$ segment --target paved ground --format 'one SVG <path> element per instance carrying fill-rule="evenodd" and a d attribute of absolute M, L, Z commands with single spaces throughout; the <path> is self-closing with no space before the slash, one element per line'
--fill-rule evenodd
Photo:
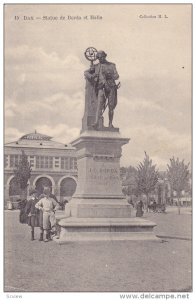
<path fill-rule="evenodd" d="M 158 225 L 155 228 L 155 232 L 156 234 L 165 235 L 169 237 L 175 237 L 190 238 L 191 240 L 192 230 L 192 219 L 191 208 L 187 207 L 181 208 L 181 212 L 179 216 L 178 212 L 178 208 L 176 207 L 168 207 L 167 209 L 167 213 L 149 213 L 144 215 L 144 217 L 153 221 Z"/>
<path fill-rule="evenodd" d="M 136 241 L 79 242 L 71 242 L 64 245 L 59 245 L 54 242 L 44 243 L 37 240 L 30 242 L 30 231 L 28 225 L 18 224 L 18 211 L 5 211 L 5 258 L 4 279 L 5 291 L 13 291 L 17 292 L 21 291 L 77 291 L 116 292 L 159 291 L 163 292 L 170 291 L 191 291 L 192 279 L 191 261 L 192 255 L 192 244 L 190 240 L 185 240 L 184 237 L 191 237 L 191 218 L 190 209 L 181 211 L 181 215 L 177 215 L 177 210 L 168 210 L 168 214 L 159 214 L 149 213 L 144 216 L 157 223 L 156 234 L 163 234 L 168 237 L 162 242 Z M 178 238 L 170 239 L 171 236 Z"/>

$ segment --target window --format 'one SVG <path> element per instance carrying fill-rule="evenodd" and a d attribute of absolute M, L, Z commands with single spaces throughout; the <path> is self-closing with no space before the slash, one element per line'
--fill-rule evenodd
<path fill-rule="evenodd" d="M 33 167 L 34 167 L 34 160 L 30 160 L 30 166 Z"/>
<path fill-rule="evenodd" d="M 49 157 L 49 168 L 53 168 L 53 157 Z"/>
<path fill-rule="evenodd" d="M 40 168 L 51 169 L 53 168 L 53 157 L 47 156 L 36 156 L 36 168 Z"/>
<path fill-rule="evenodd" d="M 59 168 L 59 157 L 55 157 L 55 168 Z"/>
<path fill-rule="evenodd" d="M 8 155 L 4 155 L 4 168 L 7 168 L 8 166 Z"/>
<path fill-rule="evenodd" d="M 40 159 L 40 168 L 44 168 L 44 156 L 41 156 Z"/>
<path fill-rule="evenodd" d="M 40 166 L 40 157 L 38 156 L 36 156 L 36 168 L 39 168 Z"/>
<path fill-rule="evenodd" d="M 30 156 L 29 159 L 30 166 L 33 167 L 35 166 L 34 156 Z"/>
<path fill-rule="evenodd" d="M 71 157 L 70 160 L 70 169 L 73 169 L 71 170 L 76 169 L 77 169 L 77 159 L 73 157 Z"/>
<path fill-rule="evenodd" d="M 78 159 L 74 158 L 74 169 L 77 170 L 77 160 Z"/>
<path fill-rule="evenodd" d="M 61 157 L 61 169 L 69 170 L 70 169 L 69 164 L 69 158 L 67 157 Z"/>
<path fill-rule="evenodd" d="M 11 153 L 10 158 L 10 167 L 12 168 L 17 166 L 18 165 L 21 158 L 21 155 L 12 155 Z"/>

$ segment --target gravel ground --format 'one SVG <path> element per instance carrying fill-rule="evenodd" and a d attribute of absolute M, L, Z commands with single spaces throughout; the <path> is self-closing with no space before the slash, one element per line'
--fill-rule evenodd
<path fill-rule="evenodd" d="M 192 244 L 190 240 L 170 239 L 164 238 L 164 241 L 157 242 L 147 241 L 131 241 L 75 242 L 70 242 L 64 245 L 59 245 L 54 242 L 45 243 L 38 241 L 38 228 L 35 241 L 30 241 L 30 229 L 27 225 L 23 225 L 18 222 L 18 211 L 5 211 L 4 280 L 5 292 L 26 292 L 42 291 L 65 292 L 71 291 L 80 292 L 84 291 L 93 292 L 154 292 L 191 291 L 192 281 Z M 166 214 L 157 214 L 149 213 L 143 216 L 157 223 L 156 234 L 160 234 L 182 236 L 191 236 L 191 214 L 183 214 L 179 215 L 175 212 L 171 212 Z"/>

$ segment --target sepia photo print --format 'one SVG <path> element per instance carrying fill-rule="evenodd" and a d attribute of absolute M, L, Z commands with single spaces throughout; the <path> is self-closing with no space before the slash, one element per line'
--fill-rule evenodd
<path fill-rule="evenodd" d="M 190 299 L 193 291 L 192 276 L 192 4 L 164 4 L 4 4 L 4 225 L 4 297 L 13 298 L 21 294 L 48 292 L 63 293 L 74 292 L 119 293 L 121 298 L 135 294 L 137 299 L 144 299 L 146 295 L 169 294 L 171 299 Z M 48 294 L 50 298 L 56 295 Z"/>

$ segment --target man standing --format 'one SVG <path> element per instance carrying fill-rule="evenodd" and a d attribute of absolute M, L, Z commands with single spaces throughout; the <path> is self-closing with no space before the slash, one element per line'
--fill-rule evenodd
<path fill-rule="evenodd" d="M 116 68 L 115 64 L 107 61 L 106 58 L 107 54 L 103 51 L 98 51 L 96 57 L 99 61 L 99 63 L 93 66 L 88 70 L 84 72 L 85 77 L 89 80 L 94 80 L 94 86 L 97 97 L 97 107 L 95 121 L 93 125 L 94 129 L 98 129 L 99 121 L 103 114 L 106 108 L 106 105 L 108 105 L 109 128 L 113 128 L 113 120 L 114 110 L 117 104 L 117 88 L 119 87 L 115 82 L 119 77 Z"/>
<path fill-rule="evenodd" d="M 48 242 L 50 237 L 49 231 L 50 233 L 50 227 L 51 229 L 51 231 L 55 233 L 56 231 L 56 227 L 55 229 L 56 224 L 56 220 L 54 211 L 58 209 L 59 207 L 58 203 L 50 196 L 50 188 L 48 187 L 44 187 L 43 196 L 35 205 L 36 208 L 43 211 L 43 227 L 45 234 L 45 240 L 43 241 Z"/>

